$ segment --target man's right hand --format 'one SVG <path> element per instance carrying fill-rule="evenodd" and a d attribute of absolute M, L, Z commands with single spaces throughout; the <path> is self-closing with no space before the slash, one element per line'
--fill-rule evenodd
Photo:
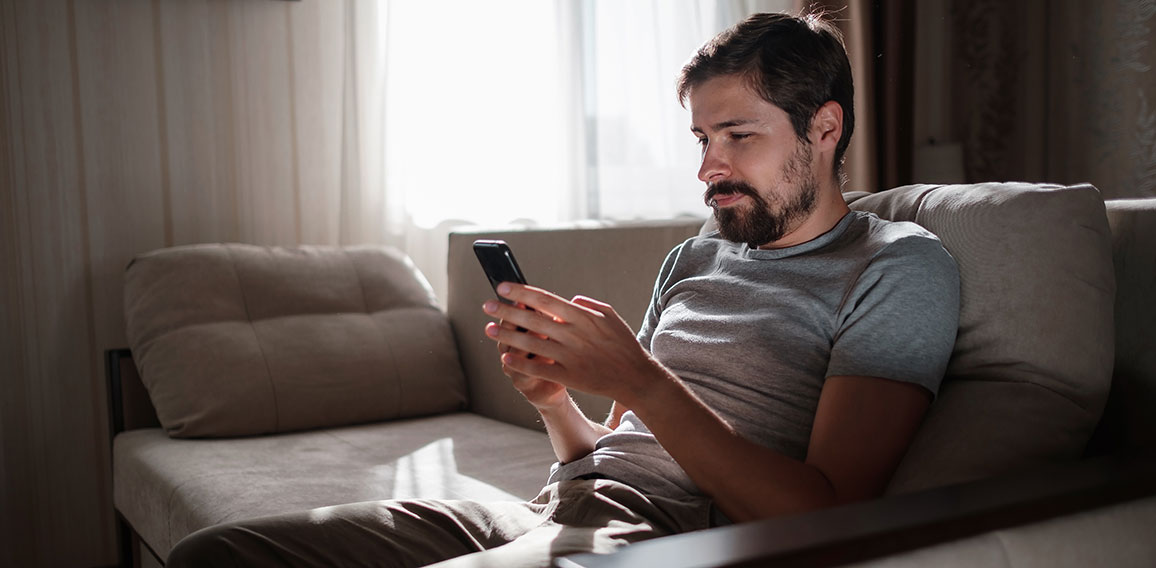
<path fill-rule="evenodd" d="M 566 387 L 558 383 L 544 379 L 533 377 L 514 370 L 503 363 L 502 368 L 504 373 L 510 378 L 515 389 L 519 391 L 539 412 L 547 412 L 558 409 L 566 403 L 569 399 Z M 498 342 L 497 347 L 500 354 L 510 352 L 516 355 L 526 355 L 526 352 Z M 516 326 L 507 322 L 503 321 L 499 323 L 504 329 L 517 330 Z M 553 363 L 553 361 L 543 358 L 542 363 Z"/>

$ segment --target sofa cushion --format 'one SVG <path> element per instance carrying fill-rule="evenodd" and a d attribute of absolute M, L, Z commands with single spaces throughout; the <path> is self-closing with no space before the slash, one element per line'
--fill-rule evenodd
<path fill-rule="evenodd" d="M 610 303 L 624 320 L 633 326 L 639 325 L 646 310 L 656 275 L 665 256 L 674 246 L 695 234 L 703 220 L 694 218 L 652 222 L 587 222 L 571 228 L 519 229 L 499 231 L 472 229 L 450 234 L 447 266 L 449 283 L 447 311 L 453 325 L 467 376 L 471 412 L 530 428 L 543 428 L 540 416 L 510 384 L 503 372 L 492 341 L 484 336 L 483 327 L 491 319 L 479 308 L 493 293 L 472 249 L 474 239 L 502 239 L 508 242 L 529 282 L 567 298 L 581 294 Z M 602 421 L 610 408 L 610 400 L 603 397 L 572 390 L 571 395 L 589 418 Z"/>
<path fill-rule="evenodd" d="M 1090 185 L 1062 186 L 1015 183 L 986 183 L 972 185 L 906 186 L 879 193 L 848 196 L 852 209 L 871 211 L 887 219 L 913 221 L 936 233 L 959 264 L 961 279 L 961 310 L 958 337 L 941 391 L 887 491 L 900 492 L 993 475 L 1046 462 L 1079 457 L 1097 423 L 1109 390 L 1113 361 L 1113 314 L 1114 284 L 1110 234 L 1100 192 Z"/>
<path fill-rule="evenodd" d="M 265 434 L 430 414 L 461 409 L 466 401 L 464 380 L 451 330 L 423 277 L 403 254 L 385 247 L 334 248 L 330 247 L 274 248 L 235 244 L 214 244 L 171 248 L 139 255 L 126 271 L 125 304 L 128 338 L 137 366 L 164 430 L 173 437 L 235 436 Z"/>
<path fill-rule="evenodd" d="M 199 529 L 221 523 L 355 502 L 395 498 L 473 499 L 485 501 L 530 499 L 542 488 L 554 457 L 545 434 L 467 413 L 452 414 L 307 432 L 237 439 L 171 439 L 158 429 L 131 430 L 118 435 L 113 443 L 114 505 L 163 561 L 179 539 Z"/>
<path fill-rule="evenodd" d="M 1117 287 L 1115 307 L 1116 351 L 1111 394 L 1102 420 L 1094 437 L 1090 453 L 1105 453 L 1131 449 L 1146 448 L 1149 452 L 1156 447 L 1156 388 L 1156 302 L 1152 299 L 1156 291 L 1156 198 L 1110 200 L 1106 202 L 1109 224 L 1112 230 L 1114 263 Z"/>

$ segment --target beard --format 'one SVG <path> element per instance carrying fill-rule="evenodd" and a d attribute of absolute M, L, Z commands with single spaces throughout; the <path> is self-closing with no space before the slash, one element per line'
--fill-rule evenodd
<path fill-rule="evenodd" d="M 714 215 L 721 237 L 734 242 L 747 243 L 751 249 L 778 240 L 802 221 L 815 209 L 818 186 L 816 178 L 809 170 L 811 151 L 810 146 L 799 142 L 795 152 L 783 168 L 781 186 L 794 189 L 792 193 L 784 197 L 773 195 L 773 205 L 749 183 L 738 180 L 724 180 L 711 185 L 704 195 L 704 201 L 714 209 Z M 737 193 L 751 197 L 752 207 L 735 206 L 723 208 L 716 207 L 713 202 L 714 196 Z"/>

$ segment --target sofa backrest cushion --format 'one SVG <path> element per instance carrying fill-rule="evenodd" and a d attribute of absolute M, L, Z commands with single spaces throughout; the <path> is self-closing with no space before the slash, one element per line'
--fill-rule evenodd
<path fill-rule="evenodd" d="M 695 234 L 703 220 L 690 218 L 651 222 L 598 222 L 563 228 L 547 228 L 494 230 L 472 229 L 451 233 L 449 238 L 447 311 L 456 335 L 469 386 L 471 411 L 495 419 L 536 429 L 542 429 L 541 417 L 512 386 L 502 371 L 495 344 L 484 335 L 484 326 L 490 319 L 481 309 L 481 304 L 495 296 L 471 248 L 475 239 L 502 239 L 508 242 L 529 282 L 567 298 L 581 294 L 607 302 L 635 329 L 641 324 L 661 264 L 672 248 Z M 609 399 L 572 390 L 571 394 L 589 418 L 602 421 L 610 408 Z"/>
<path fill-rule="evenodd" d="M 916 222 L 935 233 L 959 264 L 961 279 L 961 314 L 957 340 L 940 393 L 893 478 L 887 492 L 902 492 L 995 475 L 1052 461 L 1079 458 L 1097 423 L 1109 392 L 1114 353 L 1113 330 L 1114 276 L 1111 255 L 1111 238 L 1101 194 L 1091 185 L 1062 186 L 1018 183 L 985 183 L 970 185 L 914 185 L 877 193 L 847 196 L 852 208 L 876 213 L 883 218 Z"/>
<path fill-rule="evenodd" d="M 1156 448 L 1156 377 L 1156 198 L 1110 200 L 1106 202 L 1108 219 L 1112 232 L 1112 248 L 1117 287 L 1115 307 L 1116 355 L 1111 392 L 1104 416 L 1089 448 L 1090 455 L 1146 448 L 1149 452 Z"/>
<path fill-rule="evenodd" d="M 383 420 L 449 411 L 465 407 L 465 384 L 452 333 L 425 279 L 406 256 L 386 247 L 323 247 L 275 248 L 235 244 L 214 244 L 169 248 L 137 256 L 126 271 L 125 304 L 128 339 L 136 363 L 163 428 L 173 437 L 206 437 L 256 435 Z"/>

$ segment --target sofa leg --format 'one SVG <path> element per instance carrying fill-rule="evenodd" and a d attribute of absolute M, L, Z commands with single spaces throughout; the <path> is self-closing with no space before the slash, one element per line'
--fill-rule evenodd
<path fill-rule="evenodd" d="M 138 549 L 135 532 L 118 511 L 116 514 L 116 533 L 119 561 L 118 565 L 122 568 L 139 568 L 140 564 L 137 553 Z"/>
<path fill-rule="evenodd" d="M 118 565 L 122 568 L 141 568 L 140 547 L 141 542 L 138 535 L 129 523 L 117 511 L 116 516 L 116 533 L 119 561 Z"/>

